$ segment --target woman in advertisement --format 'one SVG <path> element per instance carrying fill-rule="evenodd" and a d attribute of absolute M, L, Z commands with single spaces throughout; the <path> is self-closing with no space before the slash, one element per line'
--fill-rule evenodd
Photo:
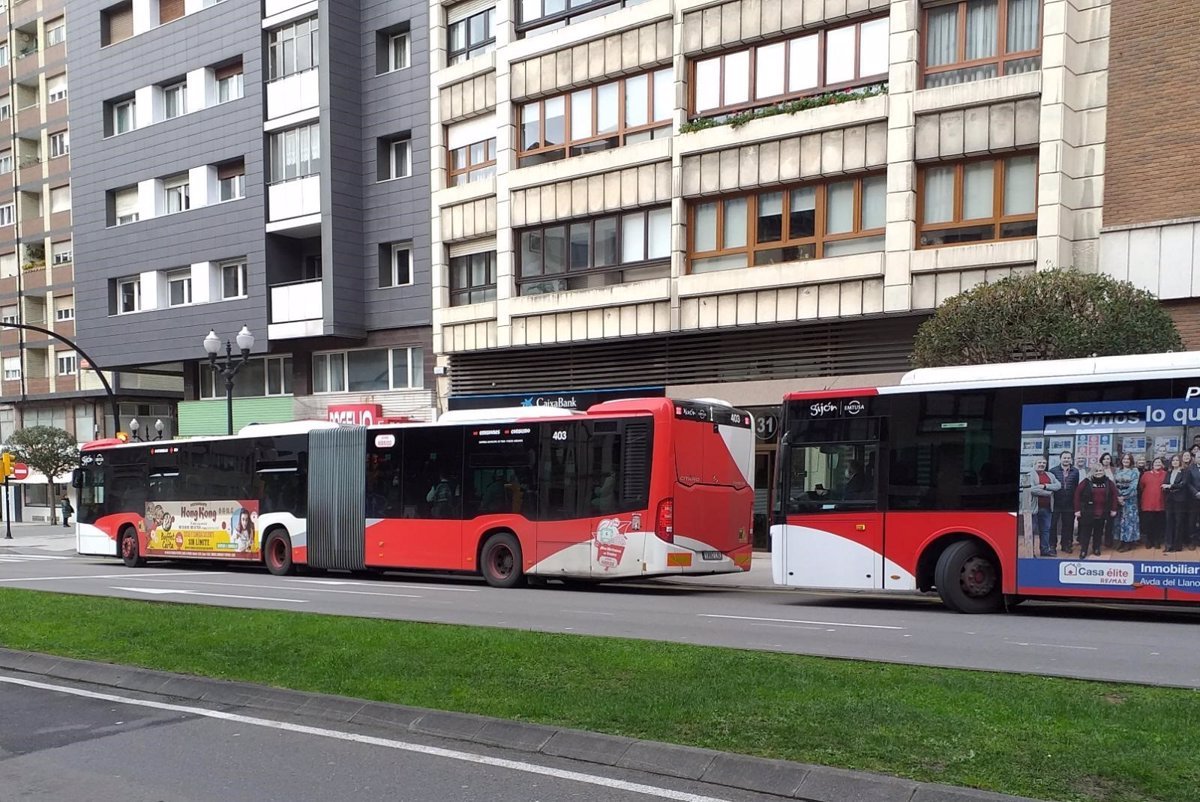
<path fill-rule="evenodd" d="M 1133 549 L 1140 540 L 1139 501 L 1138 492 L 1140 475 L 1136 467 L 1133 455 L 1127 452 L 1120 456 L 1119 467 L 1115 472 L 1114 479 L 1118 492 L 1118 517 L 1116 527 L 1119 553 Z"/>
<path fill-rule="evenodd" d="M 255 537 L 255 528 L 250 510 L 241 507 L 236 517 L 237 522 L 233 531 L 233 538 L 236 545 L 236 552 L 241 553 L 250 552 L 253 548 Z"/>
<path fill-rule="evenodd" d="M 1155 458 L 1149 470 L 1141 475 L 1138 488 L 1139 509 L 1139 520 L 1146 545 L 1155 549 L 1162 548 L 1165 519 L 1164 490 L 1168 479 L 1163 458 Z"/>
<path fill-rule="evenodd" d="M 1177 455 L 1171 458 L 1171 470 L 1163 487 L 1165 494 L 1166 539 L 1164 552 L 1175 552 L 1182 551 L 1182 545 L 1189 521 L 1187 491 L 1188 484 L 1181 457 Z"/>

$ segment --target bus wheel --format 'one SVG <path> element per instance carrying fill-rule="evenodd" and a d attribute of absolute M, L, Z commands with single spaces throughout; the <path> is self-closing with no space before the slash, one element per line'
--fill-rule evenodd
<path fill-rule="evenodd" d="M 281 576 L 290 575 L 293 571 L 292 550 L 290 538 L 285 531 L 277 529 L 269 532 L 264 548 L 264 561 L 269 572 L 274 575 Z"/>
<path fill-rule="evenodd" d="M 956 612 L 967 613 L 984 613 L 998 611 L 1004 605 L 999 568 L 990 552 L 976 540 L 962 540 L 952 544 L 940 555 L 935 572 L 935 583 L 940 597 L 945 605 Z"/>
<path fill-rule="evenodd" d="M 140 554 L 138 539 L 136 532 L 133 527 L 127 526 L 121 530 L 120 541 L 120 551 L 123 561 L 126 566 L 131 568 L 140 567 L 145 565 L 145 561 Z"/>
<path fill-rule="evenodd" d="M 501 588 L 513 588 L 521 582 L 523 575 L 520 543 L 512 533 L 500 532 L 489 537 L 483 546 L 480 563 L 483 576 L 490 586 Z"/>

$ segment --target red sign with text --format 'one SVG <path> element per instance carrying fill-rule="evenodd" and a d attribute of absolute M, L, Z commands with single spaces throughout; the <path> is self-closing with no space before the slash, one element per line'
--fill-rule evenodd
<path fill-rule="evenodd" d="M 382 406 L 377 404 L 346 404 L 344 405 L 330 405 L 327 410 L 327 420 L 333 422 L 344 424 L 369 426 L 381 422 L 383 415 Z"/>
<path fill-rule="evenodd" d="M 27 478 L 29 474 L 29 467 L 24 463 L 17 462 L 13 464 L 12 477 L 15 480 L 22 480 Z"/>

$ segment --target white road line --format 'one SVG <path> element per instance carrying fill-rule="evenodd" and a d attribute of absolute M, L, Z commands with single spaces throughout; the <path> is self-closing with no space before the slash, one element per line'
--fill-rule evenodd
<path fill-rule="evenodd" d="M 160 574 L 156 577 L 153 573 L 137 574 L 130 572 L 107 575 L 85 575 L 63 576 L 0 578 L 0 583 L 19 582 L 59 581 L 74 580 L 103 579 L 134 579 L 159 578 L 159 579 L 182 576 L 215 575 L 208 572 L 197 572 L 177 573 L 164 576 Z"/>
<path fill-rule="evenodd" d="M 0 676 L 1 682 L 116 703 L 187 714 L 273 729 L 387 748 L 517 771 L 640 794 L 680 802 L 729 802 L 718 798 L 595 775 L 543 766 L 537 764 L 482 755 L 390 739 L 278 721 L 207 709 L 125 697 L 4 676 Z"/>
<path fill-rule="evenodd" d="M 11 559 L 34 560 L 67 560 L 74 559 L 73 557 L 52 555 L 29 554 L 17 553 L 2 553 L 0 560 Z"/>
<path fill-rule="evenodd" d="M 796 624 L 757 623 L 753 623 L 752 626 L 764 628 L 802 629 L 806 630 L 821 631 L 823 630 L 828 631 L 825 627 Z"/>
<path fill-rule="evenodd" d="M 175 595 L 209 597 L 231 599 L 277 602 L 300 604 L 307 604 L 308 600 L 269 597 L 208 593 L 183 589 L 136 588 L 130 587 L 119 587 L 113 586 L 112 589 L 135 593 L 140 593 L 152 595 Z"/>
<path fill-rule="evenodd" d="M 367 596 L 378 596 L 404 598 L 424 598 L 417 594 L 386 593 L 300 586 L 294 589 L 298 592 L 309 592 L 358 595 Z M 260 590 L 281 589 L 276 586 L 228 582 L 208 582 L 196 580 L 176 580 L 171 576 L 165 576 L 161 578 L 173 584 L 187 584 L 214 587 L 219 586 Z"/>
<path fill-rule="evenodd" d="M 598 611 L 573 609 L 565 609 L 561 612 L 567 613 L 571 613 L 585 615 L 591 615 L 611 617 L 616 615 L 615 613 Z"/>
<path fill-rule="evenodd" d="M 335 585 L 348 584 L 363 586 L 379 585 L 379 581 L 370 581 L 366 582 L 352 581 L 294 578 L 287 580 L 289 584 L 296 583 L 306 583 Z M 425 586 L 400 583 L 405 589 L 473 593 L 481 592 L 483 588 L 471 588 L 440 586 Z"/>
<path fill-rule="evenodd" d="M 905 627 L 881 625 L 872 625 L 852 623 L 808 620 L 798 620 L 729 615 L 711 614 L 697 614 L 700 617 L 735 620 L 755 621 L 774 623 L 815 625 L 825 627 L 845 627 L 890 630 L 905 630 Z"/>
<path fill-rule="evenodd" d="M 1056 648 L 1076 650 L 1082 650 L 1097 651 L 1098 647 L 1043 643 L 1006 641 L 1005 644 L 1029 647 L 1037 647 Z"/>

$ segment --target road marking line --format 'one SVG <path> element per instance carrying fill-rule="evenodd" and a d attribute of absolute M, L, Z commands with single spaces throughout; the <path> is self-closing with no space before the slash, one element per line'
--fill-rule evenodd
<path fill-rule="evenodd" d="M 395 597 L 402 598 L 424 598 L 416 594 L 385 593 L 324 588 L 315 588 L 303 586 L 296 589 L 300 592 L 311 592 L 373 596 Z M 189 584 L 213 587 L 219 586 L 228 587 L 234 587 L 260 590 L 279 589 L 271 585 L 259 585 L 229 582 L 207 582 L 196 580 L 187 580 L 177 581 L 171 576 L 164 576 L 162 580 L 180 584 Z"/>
<path fill-rule="evenodd" d="M 615 613 L 598 611 L 574 609 L 565 609 L 561 612 L 567 613 L 571 613 L 585 615 L 591 615 L 611 617 L 616 615 Z"/>
<path fill-rule="evenodd" d="M 63 693 L 98 700 L 187 714 L 296 733 L 387 748 L 506 769 L 683 802 L 729 802 L 717 798 L 638 783 L 507 759 L 330 729 L 270 720 L 244 715 L 175 704 L 130 698 L 5 676 L 0 676 L 0 682 Z"/>
<path fill-rule="evenodd" d="M 64 576 L 0 578 L 0 583 L 13 582 L 59 581 L 89 579 L 141 579 L 152 578 L 166 579 L 179 576 L 192 576 L 215 575 L 204 572 L 198 572 L 178 573 L 165 576 L 160 575 L 156 577 L 152 574 L 137 574 L 130 572 L 107 575 L 84 575 Z"/>
<path fill-rule="evenodd" d="M 754 623 L 751 626 L 766 628 L 802 629 L 816 631 L 828 631 L 825 627 L 794 624 L 758 623 Z"/>
<path fill-rule="evenodd" d="M 843 627 L 894 630 L 903 630 L 907 628 L 898 626 L 859 624 L 855 623 L 784 619 L 712 614 L 697 614 L 700 617 L 752 621 L 789 624 L 806 624 L 827 627 Z"/>
<path fill-rule="evenodd" d="M 1098 647 L 1043 643 L 1025 642 L 1015 642 L 1006 640 L 1002 642 L 1010 645 L 1014 645 L 1030 647 L 1040 647 L 1082 650 L 1097 651 Z"/>
<path fill-rule="evenodd" d="M 7 552 L 0 555 L 0 559 L 46 560 L 69 560 L 74 558 L 66 556 L 27 554 L 15 552 Z"/>
<path fill-rule="evenodd" d="M 173 595 L 196 596 L 232 599 L 307 604 L 308 600 L 226 594 L 207 593 L 183 589 L 138 588 L 113 586 L 112 589 L 120 590 L 128 592 L 156 595 Z"/>
<path fill-rule="evenodd" d="M 475 593 L 482 592 L 482 588 L 470 588 L 414 585 L 406 583 L 399 583 L 406 589 Z M 378 585 L 379 581 L 368 582 L 333 580 L 295 578 L 287 580 L 289 584 L 293 583 L 334 584 L 350 584 L 364 586 Z"/>

